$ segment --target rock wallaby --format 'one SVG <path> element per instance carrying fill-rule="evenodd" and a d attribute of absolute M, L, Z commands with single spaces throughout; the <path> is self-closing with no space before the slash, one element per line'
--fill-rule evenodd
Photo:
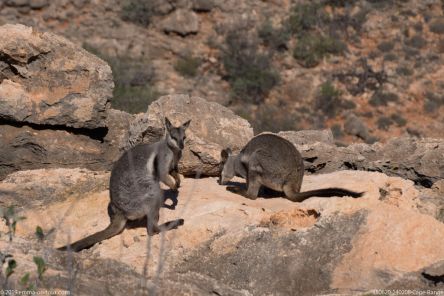
<path fill-rule="evenodd" d="M 110 194 L 110 202 L 108 206 L 108 213 L 110 217 L 110 225 L 105 229 L 78 241 L 58 249 L 78 251 L 88 248 L 101 241 L 112 237 L 122 232 L 128 221 L 147 219 L 147 231 L 150 236 L 163 230 L 175 228 L 184 223 L 183 218 L 166 223 L 165 228 L 158 225 L 159 211 L 164 201 L 163 191 L 160 187 L 160 180 L 173 190 L 177 190 L 180 185 L 180 180 L 178 172 L 178 164 L 184 147 L 185 131 L 190 124 L 190 120 L 178 127 L 174 127 L 167 118 L 165 118 L 166 134 L 162 140 L 151 144 L 140 144 L 125 152 L 114 165 L 111 173 L 109 190 Z"/>
<path fill-rule="evenodd" d="M 231 149 L 224 149 L 221 153 L 223 167 L 219 182 L 224 185 L 235 176 L 245 178 L 247 183 L 247 190 L 231 186 L 226 189 L 252 199 L 257 199 L 261 186 L 284 193 L 286 198 L 292 201 L 299 202 L 313 196 L 323 197 L 340 196 L 350 196 L 356 198 L 362 196 L 363 193 L 359 193 L 339 188 L 330 188 L 300 192 L 304 173 L 304 167 L 303 160 L 299 152 L 291 142 L 279 136 L 272 134 L 261 134 L 251 139 L 241 151 L 238 155 L 232 155 Z"/>

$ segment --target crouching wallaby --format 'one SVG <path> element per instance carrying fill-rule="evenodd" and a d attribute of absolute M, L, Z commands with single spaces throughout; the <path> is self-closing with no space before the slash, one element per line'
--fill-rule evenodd
<path fill-rule="evenodd" d="M 364 193 L 359 193 L 339 188 L 330 188 L 300 192 L 304 173 L 304 166 L 302 157 L 294 145 L 287 140 L 274 134 L 261 134 L 251 139 L 238 155 L 232 155 L 230 148 L 222 150 L 221 154 L 223 167 L 220 179 L 220 184 L 224 185 L 235 176 L 245 178 L 247 182 L 247 190 L 232 186 L 227 189 L 251 199 L 257 199 L 261 185 L 276 191 L 283 192 L 288 199 L 296 202 L 300 202 L 312 196 L 324 197 L 339 196 L 350 196 L 354 198 L 360 197 Z"/>
<path fill-rule="evenodd" d="M 59 250 L 69 250 L 78 251 L 88 248 L 101 241 L 112 237 L 122 232 L 129 220 L 147 219 L 147 231 L 150 236 L 163 230 L 175 228 L 184 223 L 183 218 L 166 223 L 166 228 L 158 226 L 159 211 L 164 201 L 163 193 L 159 181 L 164 183 L 175 191 L 180 185 L 180 180 L 178 172 L 178 164 L 184 147 L 185 131 L 190 124 L 190 120 L 178 127 L 174 127 L 167 118 L 165 118 L 166 134 L 162 140 L 152 144 L 140 144 L 125 152 L 115 164 L 111 173 L 109 190 L 110 194 L 110 202 L 108 206 L 108 213 L 110 217 L 110 225 L 105 229 L 72 244 L 59 248 Z"/>

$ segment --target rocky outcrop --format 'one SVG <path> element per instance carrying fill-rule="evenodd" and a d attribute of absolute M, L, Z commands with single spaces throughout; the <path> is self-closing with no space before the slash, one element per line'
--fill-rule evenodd
<path fill-rule="evenodd" d="M 376 289 L 401 288 L 443 289 L 442 277 L 443 239 L 444 224 L 431 217 L 420 213 L 418 207 L 418 192 L 413 182 L 375 172 L 348 171 L 306 176 L 302 191 L 333 186 L 365 191 L 363 198 L 311 198 L 301 203 L 294 203 L 283 198 L 259 198 L 253 201 L 234 194 L 217 184 L 216 178 L 184 179 L 178 197 L 168 194 L 160 215 L 161 223 L 180 217 L 186 221 L 180 228 L 150 238 L 149 261 L 145 272 L 148 238 L 144 227 L 128 227 L 123 233 L 72 256 L 53 250 L 70 239 L 75 240 L 104 228 L 109 222 L 107 212 L 108 193 L 105 189 L 109 173 L 80 170 L 57 169 L 16 172 L 0 183 L 1 205 L 5 207 L 15 204 L 13 194 L 25 197 L 17 207 L 23 209 L 16 215 L 27 219 L 18 221 L 13 243 L 7 241 L 7 236 L 0 236 L 0 247 L 10 253 L 17 262 L 17 267 L 9 281 L 10 285 L 17 283 L 24 273 L 35 269 L 32 256 L 43 256 L 49 269 L 42 275 L 47 288 L 72 289 L 76 294 L 101 293 L 105 291 L 103 281 L 119 296 L 128 292 L 123 288 L 132 286 L 157 292 L 161 295 L 179 294 L 264 295 L 311 295 L 327 293 L 364 294 Z M 34 234 L 37 224 L 43 228 L 44 239 L 37 239 Z M 70 268 L 75 268 L 77 277 L 73 280 Z M 31 201 L 34 192 L 39 196 L 37 200 Z M 1 224 L 0 231 L 6 231 L 6 225 Z M 38 276 L 31 272 L 31 281 Z"/>
<path fill-rule="evenodd" d="M 10 121 L 43 125 L 62 126 L 91 129 L 104 127 L 108 102 L 112 96 L 113 84 L 111 69 L 108 64 L 62 37 L 49 33 L 43 33 L 22 25 L 5 25 L 0 27 L 0 33 L 2 37 L 0 41 L 0 119 Z"/>
<path fill-rule="evenodd" d="M 22 25 L 5 25 L 0 27 L 0 112 L 0 179 L 17 170 L 44 168 L 68 168 L 81 167 L 96 170 L 110 169 L 111 165 L 120 155 L 132 116 L 124 112 L 109 109 L 109 102 L 114 86 L 110 67 L 105 62 L 62 37 L 49 33 L 44 33 Z M 38 2 L 30 1 L 34 5 Z"/>
<path fill-rule="evenodd" d="M 199 20 L 197 14 L 191 11 L 184 9 L 177 9 L 163 20 L 161 24 L 162 27 L 165 32 L 170 33 L 172 32 L 184 36 L 191 34 L 196 34 L 199 30 Z"/>
<path fill-rule="evenodd" d="M 214 176 L 219 174 L 220 153 L 223 148 L 230 147 L 235 150 L 240 150 L 248 141 L 253 135 L 253 131 L 249 123 L 236 115 L 230 110 L 216 103 L 207 101 L 201 98 L 184 95 L 168 95 L 160 98 L 149 106 L 147 113 L 142 115 L 138 115 L 131 125 L 129 135 L 127 148 L 141 142 L 152 142 L 158 140 L 163 134 L 165 116 L 172 120 L 173 124 L 178 125 L 191 118 L 191 124 L 187 131 L 187 138 L 185 142 L 185 148 L 182 159 L 179 165 L 180 172 L 186 175 L 201 175 Z"/>
<path fill-rule="evenodd" d="M 326 131 L 302 131 L 299 136 L 298 132 L 280 132 L 279 134 L 292 142 L 298 149 L 301 153 L 305 161 L 305 170 L 312 173 L 317 172 L 325 173 L 343 169 L 353 169 L 384 172 L 389 175 L 398 176 L 412 180 L 417 184 L 429 188 L 436 182 L 444 178 L 444 140 L 440 139 L 420 139 L 408 137 L 395 138 L 384 144 L 378 142 L 372 145 L 366 144 L 355 144 L 345 147 L 339 147 L 333 144 Z M 305 139 L 308 132 L 308 140 Z"/>

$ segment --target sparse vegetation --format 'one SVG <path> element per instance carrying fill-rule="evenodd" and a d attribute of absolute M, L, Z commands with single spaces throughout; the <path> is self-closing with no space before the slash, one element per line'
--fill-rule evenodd
<path fill-rule="evenodd" d="M 307 31 L 319 26 L 322 21 L 326 20 L 327 16 L 322 9 L 322 5 L 317 1 L 312 1 L 314 2 L 298 4 L 293 7 L 289 17 L 288 22 L 289 28 L 292 33 L 296 35 L 305 34 Z"/>
<path fill-rule="evenodd" d="M 406 125 L 407 123 L 406 119 L 405 119 L 400 115 L 395 113 L 391 115 L 390 118 L 392 120 L 397 124 L 397 126 L 401 127 Z"/>
<path fill-rule="evenodd" d="M 413 75 L 413 70 L 405 66 L 400 66 L 396 68 L 396 73 L 403 76 L 409 76 Z"/>
<path fill-rule="evenodd" d="M 121 19 L 125 21 L 131 22 L 141 26 L 147 26 L 150 24 L 152 15 L 154 14 L 154 5 L 153 1 L 137 0 L 127 0 L 122 7 L 120 14 Z"/>
<path fill-rule="evenodd" d="M 111 104 L 113 108 L 125 111 L 131 113 L 145 112 L 150 103 L 159 97 L 159 94 L 151 84 L 151 82 L 154 77 L 154 70 L 149 61 L 142 58 L 137 59 L 125 57 L 114 57 L 103 54 L 93 47 L 83 44 L 85 49 L 105 60 L 110 66 L 112 70 L 115 85 Z"/>
<path fill-rule="evenodd" d="M 355 108 L 355 104 L 352 102 L 343 100 L 341 96 L 342 92 L 336 89 L 333 84 L 329 80 L 321 85 L 319 92 L 315 99 L 314 110 L 319 110 L 328 117 L 331 118 L 337 115 L 338 111 L 342 109 L 351 109 Z"/>
<path fill-rule="evenodd" d="M 388 129 L 393 123 L 392 119 L 388 117 L 382 116 L 379 119 L 378 117 L 377 124 L 378 128 L 382 130 L 388 130 Z"/>
<path fill-rule="evenodd" d="M 176 71 L 185 77 L 194 77 L 198 74 L 198 69 L 202 61 L 198 58 L 187 55 L 178 59 L 174 67 Z"/>
<path fill-rule="evenodd" d="M 296 60 L 298 60 L 298 63 L 305 67 L 309 68 L 318 65 L 321 60 L 326 56 L 330 54 L 342 54 L 345 49 L 345 44 L 337 39 L 327 35 L 310 34 L 298 39 L 296 47 L 294 48 L 293 55 Z"/>
<path fill-rule="evenodd" d="M 266 22 L 262 24 L 258 31 L 258 36 L 261 38 L 264 45 L 272 48 L 278 50 L 287 50 L 287 43 L 289 39 L 290 35 L 289 31 L 286 27 L 274 28 L 270 21 L 266 21 Z"/>
<path fill-rule="evenodd" d="M 444 21 L 440 20 L 436 20 L 438 21 L 431 22 L 429 26 L 430 31 L 437 34 L 444 34 Z"/>
<path fill-rule="evenodd" d="M 411 38 L 406 40 L 405 42 L 407 45 L 417 49 L 420 49 L 427 45 L 427 41 L 422 37 L 420 35 L 416 35 Z"/>
<path fill-rule="evenodd" d="M 390 102 L 397 102 L 399 99 L 398 95 L 394 93 L 388 92 L 382 92 L 378 91 L 374 93 L 369 101 L 370 105 L 375 106 L 388 106 L 386 105 Z"/>
<path fill-rule="evenodd" d="M 444 105 L 444 96 L 441 97 L 433 93 L 429 92 L 427 93 L 426 94 L 426 99 L 424 103 L 424 110 L 428 113 L 432 113 L 436 111 L 442 106 Z"/>
<path fill-rule="evenodd" d="M 273 70 L 271 62 L 271 52 L 259 52 L 257 39 L 248 37 L 247 32 L 240 30 L 231 30 L 225 35 L 226 48 L 223 52 L 222 58 L 226 74 L 226 78 L 230 84 L 234 101 L 241 101 L 244 103 L 251 103 L 258 104 L 262 102 L 269 92 L 279 81 L 279 75 Z"/>
<path fill-rule="evenodd" d="M 394 48 L 394 44 L 395 45 L 393 41 L 384 41 L 380 43 L 379 43 L 377 47 L 378 47 L 378 49 L 382 52 L 386 52 L 390 51 Z"/>

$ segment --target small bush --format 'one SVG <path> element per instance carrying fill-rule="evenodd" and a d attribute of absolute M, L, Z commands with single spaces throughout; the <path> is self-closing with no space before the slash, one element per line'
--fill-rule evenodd
<path fill-rule="evenodd" d="M 338 111 L 344 109 L 350 109 L 355 108 L 355 104 L 352 102 L 343 100 L 341 96 L 342 95 L 341 91 L 336 89 L 331 83 L 332 82 L 327 81 L 321 85 L 320 90 L 318 94 L 315 99 L 314 109 L 319 110 L 328 117 L 331 118 L 337 115 Z"/>
<path fill-rule="evenodd" d="M 386 92 L 380 92 L 378 91 L 374 93 L 369 101 L 370 105 L 375 106 L 387 106 L 388 102 L 397 102 L 399 99 L 398 95 L 394 94 L 396 93 Z"/>
<path fill-rule="evenodd" d="M 330 54 L 338 55 L 343 53 L 345 50 L 345 44 L 336 38 L 326 35 L 312 34 L 308 34 L 298 40 L 296 47 L 294 48 L 293 55 L 300 65 L 304 67 L 309 68 L 314 67 L 319 64 L 322 59 L 326 56 Z"/>
<path fill-rule="evenodd" d="M 444 96 L 441 97 L 433 93 L 429 92 L 427 93 L 426 94 L 426 99 L 424 103 L 424 110 L 429 113 L 432 113 L 437 111 L 440 107 L 444 105 Z"/>
<path fill-rule="evenodd" d="M 122 20 L 134 23 L 138 25 L 146 27 L 150 24 L 152 15 L 154 14 L 154 6 L 153 1 L 139 0 L 127 0 L 121 9 L 120 16 Z"/>
<path fill-rule="evenodd" d="M 185 56 L 185 57 L 178 59 L 174 67 L 176 71 L 185 77 L 194 77 L 198 74 L 198 69 L 201 63 L 201 59 L 190 56 Z"/>
<path fill-rule="evenodd" d="M 258 35 L 262 40 L 264 45 L 273 48 L 277 50 L 287 50 L 287 43 L 290 36 L 289 32 L 285 27 L 278 28 L 274 28 L 270 21 L 265 21 L 258 31 Z"/>
<path fill-rule="evenodd" d="M 401 66 L 396 69 L 396 73 L 403 76 L 409 76 L 413 75 L 413 70 L 409 68 L 404 66 Z"/>
<path fill-rule="evenodd" d="M 406 119 L 401 116 L 401 115 L 395 113 L 390 116 L 391 120 L 393 120 L 397 125 L 397 126 L 401 127 L 406 125 L 407 123 Z"/>
<path fill-rule="evenodd" d="M 427 41 L 425 39 L 418 35 L 416 35 L 411 38 L 406 40 L 405 43 L 410 46 L 417 49 L 420 49 L 427 45 Z"/>
<path fill-rule="evenodd" d="M 377 47 L 378 47 L 378 49 L 382 52 L 386 52 L 391 51 L 394 47 L 394 42 L 392 41 L 384 41 L 380 43 L 379 43 Z"/>
<path fill-rule="evenodd" d="M 388 129 L 393 123 L 392 119 L 389 118 L 389 117 L 381 116 L 377 121 L 377 125 L 379 129 L 384 130 L 388 130 Z"/>
<path fill-rule="evenodd" d="M 440 20 L 432 22 L 429 26 L 430 31 L 437 34 L 444 34 L 444 21 Z"/>
<path fill-rule="evenodd" d="M 262 102 L 269 92 L 279 81 L 279 75 L 272 68 L 270 53 L 262 53 L 258 51 L 259 43 L 253 38 L 249 38 L 247 32 L 240 30 L 233 30 L 228 32 L 225 38 L 226 48 L 223 52 L 222 58 L 224 67 L 227 74 L 226 78 L 229 82 L 231 87 L 233 98 L 244 102 L 258 104 Z"/>
<path fill-rule="evenodd" d="M 291 11 L 290 16 L 288 20 L 288 25 L 291 33 L 296 34 L 300 34 L 306 31 L 314 28 L 327 18 L 326 14 L 324 12 L 321 8 L 321 4 L 316 1 L 312 1 L 314 2 L 303 4 L 298 4 L 293 7 Z"/>

